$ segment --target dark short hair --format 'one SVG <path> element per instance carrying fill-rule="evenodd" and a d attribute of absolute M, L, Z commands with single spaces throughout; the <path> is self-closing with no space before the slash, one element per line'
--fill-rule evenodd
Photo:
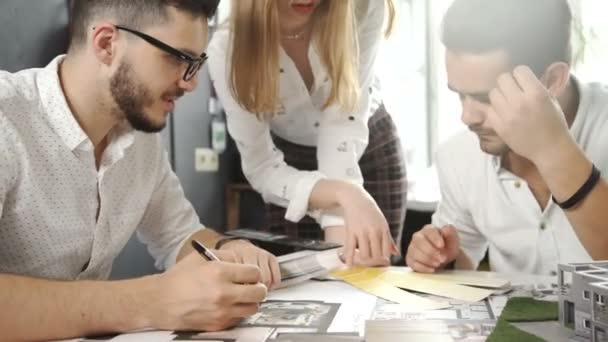
<path fill-rule="evenodd" d="M 168 7 L 173 7 L 186 12 L 195 17 L 205 17 L 210 18 L 215 15 L 220 0 L 72 0 L 71 4 L 70 37 L 70 48 L 79 46 L 86 43 L 88 27 L 93 19 L 103 15 L 112 17 L 116 19 L 118 24 L 127 25 L 131 28 L 140 30 L 150 25 L 165 22 L 168 18 Z"/>
<path fill-rule="evenodd" d="M 466 53 L 479 54 L 500 50 L 506 51 L 513 66 L 520 65 L 527 65 L 539 76 L 543 74 L 547 67 L 556 62 L 562 62 L 571 63 L 572 57 L 571 31 L 572 27 L 572 13 L 567 0 L 454 0 L 443 19 L 441 37 L 443 43 L 448 50 L 458 53 Z"/>

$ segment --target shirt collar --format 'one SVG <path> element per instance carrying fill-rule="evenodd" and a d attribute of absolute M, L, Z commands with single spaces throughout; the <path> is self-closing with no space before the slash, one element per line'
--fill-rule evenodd
<path fill-rule="evenodd" d="M 109 138 L 110 143 L 109 148 L 112 148 L 112 163 L 113 163 L 121 159 L 124 155 L 125 151 L 134 143 L 135 137 L 135 132 L 131 126 L 126 122 L 124 122 L 114 127 L 110 133 Z"/>
<path fill-rule="evenodd" d="M 43 112 L 47 114 L 48 122 L 64 143 L 70 150 L 74 150 L 81 145 L 91 141 L 79 125 L 69 107 L 61 86 L 59 78 L 59 67 L 66 55 L 60 55 L 48 64 L 41 72 L 38 84 Z"/>
<path fill-rule="evenodd" d="M 489 155 L 489 156 L 491 163 L 490 163 L 492 168 L 496 173 L 499 179 L 506 180 L 515 180 L 519 179 L 519 178 L 509 171 L 503 168 L 502 165 L 502 157 L 497 156 L 493 155 Z"/>
<path fill-rule="evenodd" d="M 60 55 L 53 60 L 42 70 L 38 84 L 40 92 L 42 110 L 47 114 L 49 123 L 68 148 L 73 151 L 77 149 L 92 150 L 93 146 L 91 140 L 81 127 L 75 118 L 69 107 L 60 83 L 59 74 L 59 67 L 66 55 Z M 110 133 L 110 143 L 116 143 L 121 150 L 128 148 L 134 142 L 134 133 L 132 127 L 126 122 L 116 126 Z"/>

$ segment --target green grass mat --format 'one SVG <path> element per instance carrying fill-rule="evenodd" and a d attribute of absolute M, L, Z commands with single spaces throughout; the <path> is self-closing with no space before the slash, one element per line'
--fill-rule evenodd
<path fill-rule="evenodd" d="M 559 311 L 557 302 L 541 301 L 526 297 L 514 297 L 509 299 L 498 321 L 495 329 L 486 342 L 509 342 L 513 341 L 522 342 L 539 342 L 544 340 L 536 336 L 523 331 L 509 324 L 509 322 L 528 322 L 549 321 L 558 320 Z"/>
<path fill-rule="evenodd" d="M 523 331 L 515 327 L 507 322 L 503 320 L 499 320 L 494 330 L 485 342 L 539 342 L 546 341 L 536 336 Z"/>
<path fill-rule="evenodd" d="M 558 320 L 559 310 L 557 302 L 543 301 L 525 297 L 515 297 L 510 298 L 500 317 L 500 319 L 510 322 L 524 322 L 547 321 L 553 321 Z"/>

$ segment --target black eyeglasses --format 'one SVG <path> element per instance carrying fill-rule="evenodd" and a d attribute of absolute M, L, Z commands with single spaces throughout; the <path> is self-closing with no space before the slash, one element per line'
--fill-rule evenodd
<path fill-rule="evenodd" d="M 199 58 L 194 58 L 182 52 L 177 49 L 170 46 L 157 39 L 150 36 L 139 31 L 128 28 L 120 25 L 115 25 L 116 28 L 133 34 L 178 59 L 188 64 L 188 66 L 184 74 L 183 79 L 185 81 L 189 81 L 195 76 L 202 66 L 207 59 L 208 57 L 204 52 Z"/>

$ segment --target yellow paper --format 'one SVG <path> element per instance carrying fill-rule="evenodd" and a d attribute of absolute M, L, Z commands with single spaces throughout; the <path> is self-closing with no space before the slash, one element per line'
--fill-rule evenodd
<path fill-rule="evenodd" d="M 447 281 L 458 284 L 475 286 L 496 289 L 505 287 L 510 285 L 510 281 L 498 277 L 495 273 L 474 271 L 444 271 L 434 274 L 426 274 L 416 273 L 421 277 L 434 280 Z"/>
<path fill-rule="evenodd" d="M 429 279 L 417 273 L 409 272 L 387 271 L 380 276 L 380 279 L 394 286 L 405 289 L 434 295 L 456 299 L 469 302 L 475 302 L 483 300 L 492 294 L 493 290 L 480 289 L 462 285 L 443 280 Z"/>
<path fill-rule="evenodd" d="M 374 280 L 352 284 L 352 285 L 364 291 L 384 299 L 395 302 L 399 304 L 406 305 L 409 310 L 414 311 L 421 311 L 443 309 L 450 307 L 449 303 L 443 302 L 439 302 L 416 295 L 403 290 L 377 279 Z"/>
<path fill-rule="evenodd" d="M 428 310 L 441 309 L 449 307 L 449 303 L 443 303 L 428 299 L 409 293 L 394 286 L 382 280 L 381 276 L 387 272 L 387 269 L 379 268 L 370 268 L 357 267 L 333 272 L 332 275 L 364 291 L 384 299 L 408 306 L 412 311 L 423 311 Z"/>

